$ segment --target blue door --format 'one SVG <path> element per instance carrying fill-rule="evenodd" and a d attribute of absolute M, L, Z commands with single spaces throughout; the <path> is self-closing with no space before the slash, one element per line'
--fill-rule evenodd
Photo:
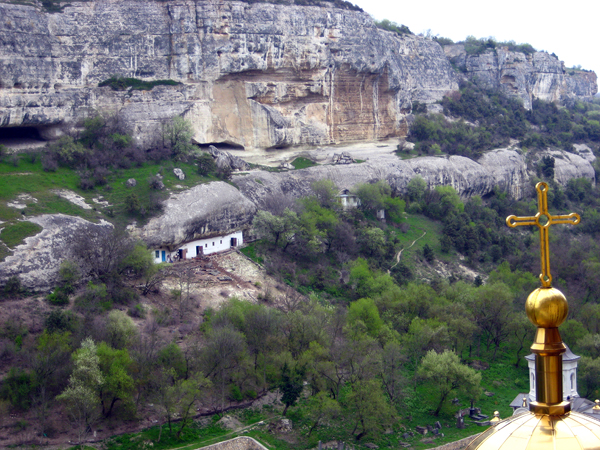
<path fill-rule="evenodd" d="M 165 262 L 166 260 L 166 253 L 163 249 L 162 254 L 162 262 Z"/>

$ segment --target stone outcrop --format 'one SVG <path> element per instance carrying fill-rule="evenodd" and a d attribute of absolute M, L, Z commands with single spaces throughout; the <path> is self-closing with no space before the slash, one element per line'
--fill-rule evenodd
<path fill-rule="evenodd" d="M 525 159 L 520 152 L 514 150 L 504 149 L 498 149 L 484 154 L 478 161 L 490 174 L 492 178 L 492 184 L 498 187 L 501 191 L 506 192 L 513 198 L 520 199 L 525 196 L 525 189 L 528 183 L 529 177 L 527 170 L 527 164 Z"/>
<path fill-rule="evenodd" d="M 468 198 L 475 195 L 484 196 L 490 194 L 496 186 L 516 199 L 523 199 L 529 186 L 529 177 L 536 172 L 528 169 L 527 161 L 519 151 L 511 149 L 497 149 L 486 153 L 477 162 L 463 156 L 437 157 L 423 157 L 406 160 L 402 160 L 392 157 L 373 159 L 360 164 L 340 165 L 324 165 L 283 173 L 277 173 L 262 171 L 254 171 L 250 174 L 234 176 L 233 180 L 243 193 L 260 207 L 268 196 L 300 197 L 312 194 L 310 187 L 312 182 L 324 178 L 332 180 L 339 189 L 352 189 L 357 183 L 371 183 L 381 180 L 386 180 L 397 194 L 404 194 L 411 179 L 420 175 L 430 188 L 441 185 L 452 185 L 462 198 Z M 594 170 L 589 160 L 575 154 L 561 151 L 548 151 L 555 159 L 555 177 L 557 182 L 564 185 L 572 178 L 587 177 L 595 183 Z M 582 148 L 582 154 L 590 155 Z"/>
<path fill-rule="evenodd" d="M 164 205 L 164 211 L 162 215 L 153 219 L 137 233 L 149 246 L 156 247 L 165 246 L 174 248 L 184 242 L 188 242 L 198 238 L 207 237 L 224 234 L 249 227 L 256 211 L 256 206 L 243 195 L 236 188 L 225 182 L 214 182 L 196 186 L 180 193 L 171 195 Z"/>
<path fill-rule="evenodd" d="M 594 72 L 577 71 L 570 74 L 565 70 L 564 63 L 555 56 L 544 52 L 537 52 L 530 54 L 510 51 L 506 48 L 500 47 L 478 55 L 468 55 L 465 51 L 463 43 L 445 46 L 445 52 L 449 59 L 465 72 L 468 77 L 476 80 L 485 87 L 489 89 L 499 89 L 509 95 L 517 96 L 522 99 L 525 108 L 530 109 L 534 98 L 554 102 L 559 102 L 573 96 L 586 97 L 592 97 L 598 92 L 597 77 Z"/>
<path fill-rule="evenodd" d="M 43 230 L 34 236 L 26 238 L 24 243 L 13 249 L 13 254 L 0 263 L 0 284 L 4 283 L 9 277 L 16 275 L 20 278 L 22 284 L 25 288 L 36 291 L 47 291 L 55 287 L 60 263 L 70 255 L 70 247 L 73 235 L 81 230 L 96 227 L 113 227 L 108 223 L 103 221 L 99 224 L 95 224 L 80 218 L 61 214 L 35 216 L 26 219 L 41 226 Z"/>
<path fill-rule="evenodd" d="M 380 139 L 406 134 L 406 117 L 412 101 L 431 102 L 457 87 L 456 76 L 438 43 L 420 37 L 379 30 L 367 13 L 325 7 L 282 5 L 229 1 L 187 0 L 174 2 L 103 0 L 65 4 L 60 13 L 48 14 L 41 8 L 27 5 L 0 3 L 0 40 L 4 43 L 0 48 L 0 126 L 33 126 L 45 137 L 58 137 L 63 126 L 67 128 L 98 110 L 112 111 L 123 120 L 140 145 L 151 145 L 165 120 L 181 114 L 193 122 L 195 140 L 199 143 L 226 143 L 249 148 L 268 148 Z M 159 86 L 149 91 L 114 91 L 109 87 L 97 88 L 97 84 L 115 74 L 147 80 L 171 79 L 182 83 L 176 86 Z"/>
<path fill-rule="evenodd" d="M 229 152 L 219 150 L 211 144 L 208 151 L 210 155 L 214 158 L 216 166 L 220 169 L 228 168 L 232 170 L 248 170 L 250 166 L 248 163 L 239 157 L 231 155 Z"/>
<path fill-rule="evenodd" d="M 554 178 L 557 183 L 565 187 L 571 178 L 588 178 L 595 185 L 595 171 L 590 162 L 588 153 L 584 152 L 582 157 L 578 154 L 568 152 L 561 150 L 547 150 L 537 154 L 536 162 L 545 156 L 550 156 L 554 158 Z"/>

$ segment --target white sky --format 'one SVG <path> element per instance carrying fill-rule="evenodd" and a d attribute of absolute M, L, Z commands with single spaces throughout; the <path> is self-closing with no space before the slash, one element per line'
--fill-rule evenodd
<path fill-rule="evenodd" d="M 480 38 L 493 36 L 498 41 L 514 40 L 517 44 L 528 43 L 538 50 L 554 53 L 569 67 L 581 65 L 583 69 L 593 70 L 600 76 L 600 0 L 572 0 L 568 1 L 548 0 L 505 0 L 493 2 L 478 0 L 350 0 L 378 20 L 386 19 L 408 26 L 413 33 L 418 34 L 430 29 L 432 34 L 450 38 L 455 42 L 463 40 L 470 35 Z"/>

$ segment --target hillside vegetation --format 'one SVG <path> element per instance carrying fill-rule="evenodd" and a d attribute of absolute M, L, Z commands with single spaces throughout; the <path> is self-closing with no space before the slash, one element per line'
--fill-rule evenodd
<path fill-rule="evenodd" d="M 550 184 L 550 212 L 579 212 L 583 221 L 578 227 L 556 226 L 551 230 L 552 271 L 556 285 L 570 300 L 569 318 L 560 331 L 572 350 L 581 355 L 579 393 L 591 397 L 600 396 L 600 384 L 595 375 L 600 364 L 599 217 L 600 189 L 586 179 L 572 179 L 564 188 L 554 183 L 553 161 L 543 159 L 526 198 L 518 202 L 497 189 L 489 198 L 461 199 L 450 185 L 429 189 L 421 177 L 412 178 L 404 195 L 395 195 L 385 181 L 355 186 L 353 193 L 362 201 L 359 208 L 342 209 L 331 180 L 313 182 L 311 195 L 298 200 L 283 196 L 265 199 L 265 209 L 256 215 L 253 226 L 260 239 L 243 249 L 276 280 L 279 295 L 265 287 L 256 303 L 223 293 L 222 307 L 200 309 L 201 296 L 192 290 L 195 265 L 155 265 L 145 245 L 130 238 L 120 227 L 74 235 L 72 256 L 62 263 L 55 291 L 42 298 L 28 299 L 16 276 L 2 287 L 4 313 L 0 329 L 2 432 L 11 443 L 42 444 L 69 432 L 71 441 L 84 442 L 94 430 L 104 438 L 124 424 L 140 428 L 155 419 L 157 425 L 134 435 L 118 436 L 104 442 L 105 448 L 171 448 L 194 442 L 208 443 L 229 435 L 216 421 L 233 409 L 242 424 L 252 426 L 248 433 L 277 448 L 307 449 L 331 440 L 395 447 L 408 441 L 415 449 L 438 445 L 483 430 L 472 423 L 466 430 L 456 430 L 454 414 L 474 402 L 488 415 L 498 409 L 504 418 L 511 413 L 507 403 L 530 385 L 523 360 L 535 331 L 523 313 L 523 300 L 539 283 L 539 243 L 536 229 L 509 230 L 503 221 L 508 214 L 533 215 L 537 209 L 533 187 L 540 179 Z M 163 141 L 148 151 L 138 149 L 112 119 L 100 116 L 87 120 L 81 135 L 61 138 L 42 155 L 3 156 L 0 164 L 4 254 L 38 229 L 20 218 L 45 212 L 75 213 L 92 220 L 103 217 L 120 226 L 134 219 L 141 221 L 160 211 L 161 185 L 173 189 L 231 175 L 190 145 L 189 127 L 179 118 L 164 126 Z M 477 154 L 518 137 L 523 152 L 534 152 L 536 147 L 555 146 L 569 150 L 572 143 L 587 143 L 598 153 L 597 104 L 577 104 L 565 109 L 541 102 L 531 114 L 511 100 L 465 84 L 459 94 L 441 101 L 447 115 L 460 120 L 428 115 L 422 105 L 409 134 L 416 144 L 413 153 Z M 102 195 L 110 205 L 84 211 L 52 193 L 55 188 L 68 188 L 89 199 Z M 415 433 L 416 427 L 441 421 L 443 435 L 427 441 Z M 269 426 L 284 416 L 291 417 L 294 431 L 287 436 Z M 23 194 L 35 197 L 19 210 L 4 205 Z M 177 180 L 169 169 L 183 167 L 187 180 Z M 138 180 L 136 188 L 125 190 L 125 181 L 132 177 Z M 305 167 L 311 162 L 298 158 L 295 167 Z M 264 405 L 245 410 L 257 399 Z M 386 221 L 376 218 L 383 209 Z"/>

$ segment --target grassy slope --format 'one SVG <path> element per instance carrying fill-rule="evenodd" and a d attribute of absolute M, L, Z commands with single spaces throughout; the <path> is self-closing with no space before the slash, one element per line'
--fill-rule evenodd
<path fill-rule="evenodd" d="M 29 155 L 21 155 L 16 166 L 6 158 L 0 164 L 0 228 L 17 228 L 18 232 L 4 233 L 0 234 L 0 260 L 4 259 L 10 252 L 6 245 L 12 248 L 21 243 L 25 237 L 36 234 L 39 230 L 25 224 L 24 220 L 29 216 L 60 213 L 79 217 L 96 222 L 101 218 L 116 223 L 126 223 L 134 219 L 143 223 L 149 216 L 132 215 L 126 211 L 124 200 L 127 195 L 134 192 L 138 197 L 142 205 L 149 205 L 151 195 L 166 196 L 166 192 L 153 192 L 146 180 L 160 172 L 167 190 L 177 190 L 179 186 L 186 189 L 202 182 L 215 181 L 215 177 L 203 177 L 198 175 L 194 165 L 183 163 L 164 162 L 156 163 L 146 163 L 138 167 L 114 170 L 107 178 L 107 184 L 90 190 L 79 189 L 79 176 L 76 171 L 61 167 L 55 172 L 44 172 L 39 157 L 34 159 Z M 82 197 L 94 209 L 84 209 L 57 195 L 53 190 L 69 189 Z M 21 210 L 7 206 L 7 202 L 16 201 L 19 194 L 27 194 L 34 198 Z M 186 180 L 178 180 L 173 173 L 173 167 L 180 167 L 186 175 Z M 93 199 L 101 196 L 112 206 L 106 207 L 94 203 Z M 126 187 L 126 181 L 130 178 L 135 178 L 138 184 L 132 188 Z"/>

